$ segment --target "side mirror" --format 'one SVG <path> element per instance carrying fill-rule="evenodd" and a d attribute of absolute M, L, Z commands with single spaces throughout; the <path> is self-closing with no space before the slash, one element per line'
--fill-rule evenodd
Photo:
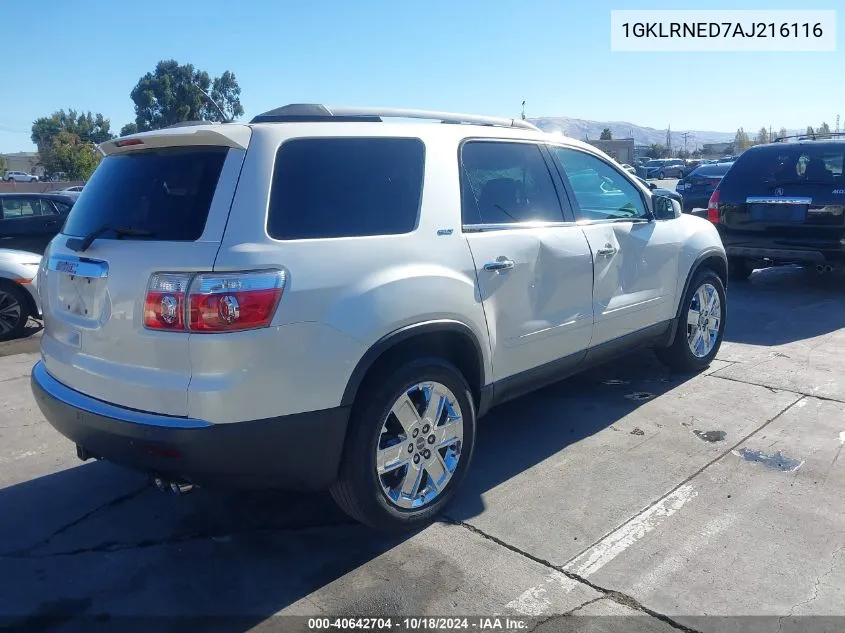
<path fill-rule="evenodd" d="M 652 196 L 653 217 L 658 220 L 668 220 L 677 218 L 682 215 L 681 205 L 675 200 L 667 196 L 659 195 Z"/>

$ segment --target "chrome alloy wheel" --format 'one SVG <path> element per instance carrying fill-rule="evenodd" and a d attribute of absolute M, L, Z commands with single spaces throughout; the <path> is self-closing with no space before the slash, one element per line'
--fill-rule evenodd
<path fill-rule="evenodd" d="M 17 327 L 21 317 L 22 311 L 22 307 L 18 299 L 14 294 L 0 290 L 0 334 L 7 334 Z"/>
<path fill-rule="evenodd" d="M 716 289 L 711 283 L 703 283 L 693 295 L 687 314 L 687 339 L 689 347 L 694 356 L 698 358 L 704 358 L 712 351 L 718 339 L 722 316 L 721 303 Z"/>
<path fill-rule="evenodd" d="M 452 477 L 458 465 L 461 454 L 464 427 L 461 409 L 454 394 L 445 385 L 435 382 L 425 382 L 414 385 L 402 394 L 393 405 L 382 426 L 376 449 L 376 472 L 384 494 L 391 503 L 402 509 L 418 509 L 428 504 L 442 492 Z"/>

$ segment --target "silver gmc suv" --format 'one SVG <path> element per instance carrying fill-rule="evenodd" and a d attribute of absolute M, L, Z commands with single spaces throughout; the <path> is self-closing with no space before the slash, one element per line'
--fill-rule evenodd
<path fill-rule="evenodd" d="M 104 142 L 104 158 L 42 260 L 38 281 L 45 324 L 40 360 L 32 371 L 32 389 L 47 421 L 76 444 L 79 457 L 105 459 L 149 474 L 160 484 L 182 490 L 194 485 L 278 486 L 328 490 L 351 517 L 382 529 L 410 528 L 434 519 L 454 497 L 471 462 L 477 422 L 491 407 L 640 346 L 652 346 L 663 361 L 684 372 L 704 369 L 718 352 L 725 324 L 726 256 L 715 227 L 704 219 L 682 214 L 677 201 L 655 195 L 603 153 L 577 140 L 545 134 L 525 121 L 422 111 L 339 108 L 302 104 L 271 110 L 248 123 L 188 124 Z"/>

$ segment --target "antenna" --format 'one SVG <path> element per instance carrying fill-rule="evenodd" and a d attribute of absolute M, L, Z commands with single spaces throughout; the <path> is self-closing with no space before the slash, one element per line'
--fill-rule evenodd
<path fill-rule="evenodd" d="M 195 87 L 207 98 L 210 103 L 214 105 L 223 118 L 223 123 L 229 123 L 233 121 L 227 116 L 225 112 L 211 97 L 208 93 L 198 86 Z"/>

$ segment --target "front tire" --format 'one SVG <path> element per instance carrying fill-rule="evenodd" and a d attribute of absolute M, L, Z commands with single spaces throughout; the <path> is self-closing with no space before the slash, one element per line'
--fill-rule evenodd
<path fill-rule="evenodd" d="M 708 367 L 719 351 L 723 337 L 726 319 L 726 297 L 723 283 L 716 273 L 710 269 L 703 269 L 696 273 L 683 299 L 680 319 L 674 340 L 669 347 L 657 348 L 655 352 L 659 360 L 671 368 L 683 372 L 698 372 Z"/>
<path fill-rule="evenodd" d="M 362 386 L 353 409 L 337 482 L 331 488 L 332 497 L 349 516 L 376 529 L 388 531 L 410 530 L 428 524 L 444 511 L 454 497 L 471 461 L 476 429 L 475 411 L 472 395 L 465 379 L 453 365 L 438 357 L 415 360 L 379 373 L 380 378 Z"/>
<path fill-rule="evenodd" d="M 29 316 L 28 303 L 24 294 L 26 291 L 10 283 L 3 283 L 0 287 L 0 341 L 5 341 L 20 338 L 24 332 Z"/>

